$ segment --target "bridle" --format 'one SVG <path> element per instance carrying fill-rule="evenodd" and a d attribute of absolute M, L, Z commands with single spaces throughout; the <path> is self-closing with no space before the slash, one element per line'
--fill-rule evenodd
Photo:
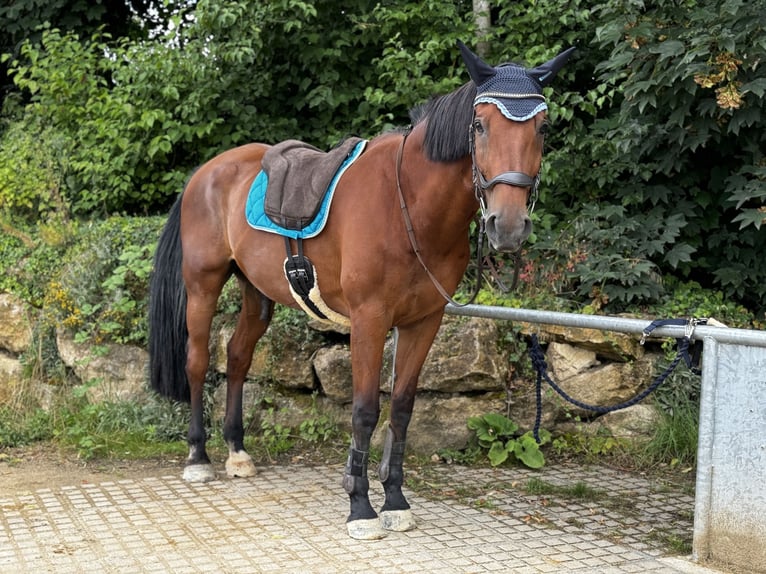
<path fill-rule="evenodd" d="M 469 143 L 472 165 L 472 174 L 475 197 L 479 203 L 482 215 L 482 220 L 486 220 L 486 203 L 485 198 L 486 192 L 497 184 L 505 184 L 517 187 L 526 188 L 530 188 L 529 196 L 527 202 L 527 208 L 530 215 L 534 209 L 539 194 L 540 170 L 534 178 L 525 173 L 516 171 L 509 171 L 503 172 L 488 181 L 478 167 L 476 162 L 475 151 L 475 113 L 469 127 Z"/>
<path fill-rule="evenodd" d="M 423 259 L 414 234 L 414 230 L 405 201 L 401 186 L 401 165 L 405 143 L 410 133 L 409 129 L 403 134 L 403 138 L 398 150 L 396 160 L 396 181 L 400 204 L 410 244 L 419 262 L 439 293 L 451 304 L 458 307 L 462 307 L 471 304 L 480 292 L 483 269 L 483 247 L 485 231 L 486 211 L 485 193 L 495 185 L 501 183 L 524 188 L 530 188 L 528 203 L 528 212 L 531 213 L 537 200 L 540 177 L 539 171 L 534 178 L 522 172 L 514 171 L 504 172 L 487 181 L 476 163 L 475 156 L 474 127 L 475 112 L 469 128 L 469 143 L 472 165 L 472 174 L 475 196 L 479 203 L 482 215 L 479 219 L 476 230 L 477 281 L 474 291 L 470 299 L 464 303 L 458 303 L 450 296 L 429 269 Z M 517 269 L 514 280 L 514 287 L 518 276 L 518 257 L 517 259 Z"/>

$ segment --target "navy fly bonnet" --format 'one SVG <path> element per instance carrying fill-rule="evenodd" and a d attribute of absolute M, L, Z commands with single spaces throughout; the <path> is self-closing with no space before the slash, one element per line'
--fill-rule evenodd
<path fill-rule="evenodd" d="M 547 85 L 566 62 L 576 48 L 571 47 L 544 64 L 530 70 L 516 64 L 509 64 L 496 67 L 488 65 L 462 43 L 458 40 L 458 45 L 470 76 L 477 88 L 477 94 L 473 104 L 488 103 L 496 105 L 506 118 L 516 121 L 526 121 L 547 108 L 546 100 L 542 92 L 543 87 Z"/>

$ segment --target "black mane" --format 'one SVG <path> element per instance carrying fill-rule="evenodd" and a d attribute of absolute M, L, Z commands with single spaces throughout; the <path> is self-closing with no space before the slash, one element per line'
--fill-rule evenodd
<path fill-rule="evenodd" d="M 429 160 L 437 162 L 451 162 L 456 161 L 470 154 L 469 141 L 469 129 L 473 116 L 473 101 L 476 95 L 476 88 L 473 82 L 468 82 L 456 90 L 448 94 L 434 98 L 410 110 L 410 118 L 413 126 L 426 121 L 426 133 L 424 143 L 425 152 Z"/>

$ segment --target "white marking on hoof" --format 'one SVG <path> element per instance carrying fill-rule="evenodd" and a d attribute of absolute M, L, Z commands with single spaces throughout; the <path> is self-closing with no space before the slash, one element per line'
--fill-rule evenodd
<path fill-rule="evenodd" d="M 249 454 L 244 451 L 239 451 L 237 452 L 230 452 L 230 453 L 225 465 L 227 476 L 231 478 L 238 477 L 245 478 L 255 476 L 257 472 L 256 468 Z"/>
<path fill-rule="evenodd" d="M 203 483 L 212 481 L 218 479 L 212 465 L 213 464 L 198 464 L 188 465 L 184 468 L 183 479 L 188 482 Z"/>
<path fill-rule="evenodd" d="M 381 528 L 379 519 L 374 518 L 372 519 L 361 519 L 347 522 L 348 535 L 353 539 L 362 540 L 375 540 L 383 538 L 388 534 Z"/>
<path fill-rule="evenodd" d="M 383 529 L 392 531 L 401 532 L 409 531 L 415 529 L 417 525 L 412 514 L 410 509 L 402 510 L 381 511 L 380 516 L 381 524 Z"/>

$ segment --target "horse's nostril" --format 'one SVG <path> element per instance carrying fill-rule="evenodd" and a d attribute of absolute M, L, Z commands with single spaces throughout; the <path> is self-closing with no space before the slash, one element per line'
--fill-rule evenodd
<path fill-rule="evenodd" d="M 523 233 L 525 238 L 529 236 L 531 234 L 533 226 L 531 219 L 528 216 L 524 218 L 524 229 Z"/>

